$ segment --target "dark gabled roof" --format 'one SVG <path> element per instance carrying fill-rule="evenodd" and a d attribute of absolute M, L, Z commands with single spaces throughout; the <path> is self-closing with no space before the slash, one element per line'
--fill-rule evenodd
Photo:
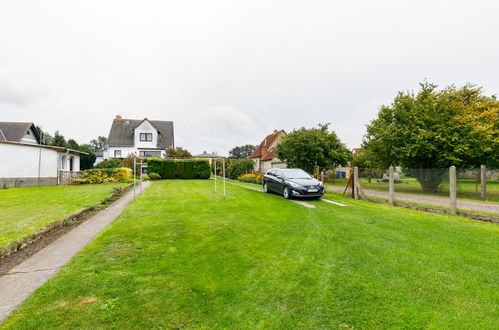
<path fill-rule="evenodd" d="M 114 119 L 112 125 L 108 138 L 107 145 L 111 147 L 134 147 L 134 131 L 143 121 L 147 120 L 158 132 L 158 139 L 157 148 L 164 149 L 173 146 L 174 139 L 173 130 L 173 121 L 161 121 L 149 120 L 146 118 L 142 120 L 128 119 Z"/>
<path fill-rule="evenodd" d="M 265 138 L 249 158 L 259 158 L 263 161 L 264 160 L 270 160 L 276 158 L 275 144 L 279 138 L 282 134 L 286 134 L 284 130 L 275 130 L 274 132 L 265 137 Z"/>
<path fill-rule="evenodd" d="M 40 144 L 40 138 L 38 132 L 36 128 L 32 122 L 0 122 L 0 140 L 3 140 L 15 142 L 20 142 L 25 135 L 27 131 L 31 128 L 34 133 L 37 140 Z"/>

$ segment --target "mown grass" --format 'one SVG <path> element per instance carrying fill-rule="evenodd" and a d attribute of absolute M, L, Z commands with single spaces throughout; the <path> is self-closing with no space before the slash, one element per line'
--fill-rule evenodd
<path fill-rule="evenodd" d="M 317 328 L 495 328 L 499 326 L 497 316 L 499 265 L 497 250 L 499 229 L 496 225 L 454 216 L 432 214 L 358 201 L 336 195 L 329 196 L 350 206 L 343 207 L 312 200 L 316 209 L 310 209 L 275 196 L 227 185 L 228 197 L 213 193 L 213 181 L 161 181 L 155 182 L 108 227 L 52 279 L 38 290 L 0 327 L 6 329 L 33 328 Z"/>
<path fill-rule="evenodd" d="M 0 248 L 5 246 L 10 243 L 24 238 L 35 233 L 45 226 L 80 210 L 97 203 L 105 198 L 110 196 L 114 188 L 127 186 L 123 184 L 112 184 L 108 185 L 55 186 L 0 189 Z"/>

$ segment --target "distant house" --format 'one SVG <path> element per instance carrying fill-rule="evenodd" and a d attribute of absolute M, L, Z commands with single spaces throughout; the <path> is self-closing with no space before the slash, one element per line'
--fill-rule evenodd
<path fill-rule="evenodd" d="M 76 172 L 80 170 L 80 155 L 85 153 L 61 147 L 42 145 L 39 133 L 33 123 L 19 122 L 0 122 L 0 187 L 14 187 L 48 185 L 56 185 L 60 183 L 61 172 Z"/>
<path fill-rule="evenodd" d="M 211 165 L 213 163 L 215 159 L 222 157 L 214 153 L 208 153 L 205 151 L 204 150 L 202 154 L 194 155 L 193 154 L 193 158 L 203 159 L 207 159 Z"/>
<path fill-rule="evenodd" d="M 286 163 L 283 162 L 276 157 L 276 147 L 279 141 L 287 133 L 283 130 L 274 130 L 272 134 L 267 135 L 250 157 L 254 162 L 254 171 L 262 173 L 266 171 L 271 168 L 286 168 Z"/>
<path fill-rule="evenodd" d="M 161 156 L 165 156 L 165 149 L 174 147 L 174 137 L 173 122 L 169 121 L 158 121 L 145 118 L 141 120 L 133 119 L 125 119 L 118 115 L 113 121 L 108 137 L 107 144 L 103 152 L 103 159 L 116 158 L 118 159 L 125 158 L 130 155 L 135 155 L 140 157 Z"/>

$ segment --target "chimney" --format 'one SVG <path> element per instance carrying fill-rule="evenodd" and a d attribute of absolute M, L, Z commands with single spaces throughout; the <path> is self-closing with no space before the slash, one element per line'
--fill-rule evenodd
<path fill-rule="evenodd" d="M 122 117 L 120 115 L 116 115 L 115 120 L 122 120 Z"/>

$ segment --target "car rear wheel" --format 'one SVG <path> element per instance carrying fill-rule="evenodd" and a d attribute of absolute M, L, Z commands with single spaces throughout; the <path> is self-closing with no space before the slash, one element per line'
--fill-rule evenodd
<path fill-rule="evenodd" d="M 267 183 L 264 183 L 263 187 L 263 191 L 266 193 L 268 193 L 268 188 Z"/>
<path fill-rule="evenodd" d="M 283 191 L 283 196 L 285 199 L 289 199 L 290 197 L 290 192 L 288 187 L 285 187 Z"/>

